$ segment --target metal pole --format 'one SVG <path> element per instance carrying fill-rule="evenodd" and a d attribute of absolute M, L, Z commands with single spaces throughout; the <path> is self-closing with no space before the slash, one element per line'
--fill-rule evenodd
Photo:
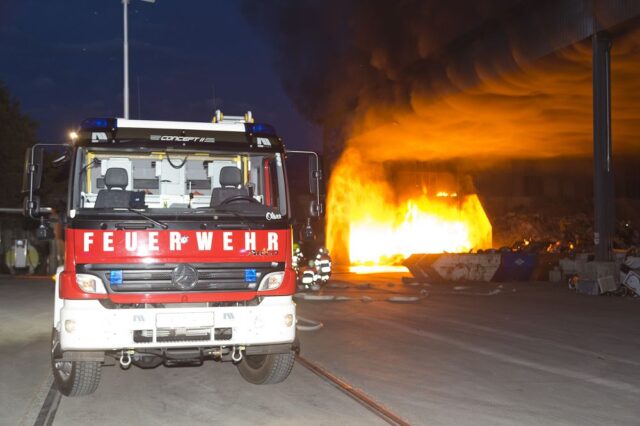
<path fill-rule="evenodd" d="M 594 173 L 594 236 L 595 256 L 597 261 L 608 261 L 612 259 L 613 240 L 615 235 L 615 206 L 611 131 L 611 104 L 610 53 L 612 42 L 607 33 L 597 33 L 592 36 L 592 67 L 593 89 Z"/>
<path fill-rule="evenodd" d="M 123 91 L 124 113 L 124 118 L 127 119 L 129 118 L 129 86 L 128 63 L 128 4 L 129 0 L 122 0 L 123 6 L 124 39 L 123 45 L 124 59 L 124 86 Z"/>
<path fill-rule="evenodd" d="M 137 118 L 140 119 L 141 119 L 141 96 L 140 83 L 140 79 L 138 75 L 137 77 Z"/>
<path fill-rule="evenodd" d="M 0 213 L 17 214 L 23 214 L 24 210 L 21 208 L 0 208 Z"/>

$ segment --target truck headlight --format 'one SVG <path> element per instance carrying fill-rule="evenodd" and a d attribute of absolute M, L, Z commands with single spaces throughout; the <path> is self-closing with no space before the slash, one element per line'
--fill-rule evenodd
<path fill-rule="evenodd" d="M 284 271 L 278 272 L 272 272 L 264 276 L 261 281 L 258 291 L 267 290 L 274 290 L 280 287 L 283 281 L 284 277 Z"/>
<path fill-rule="evenodd" d="M 106 290 L 102 281 L 97 277 L 93 275 L 87 274 L 76 274 L 76 282 L 78 286 L 82 291 L 86 293 L 101 294 L 106 294 Z"/>

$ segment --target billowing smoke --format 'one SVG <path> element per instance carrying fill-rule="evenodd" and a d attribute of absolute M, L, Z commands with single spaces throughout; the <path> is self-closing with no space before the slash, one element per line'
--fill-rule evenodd
<path fill-rule="evenodd" d="M 415 83 L 421 81 L 440 90 L 448 90 L 446 71 L 438 61 L 439 49 L 493 15 L 519 2 L 514 0 L 506 1 L 487 0 L 470 4 L 462 0 L 444 3 L 439 1 L 407 1 L 355 0 L 349 1 L 327 0 L 276 1 L 270 2 L 246 0 L 243 9 L 248 20 L 272 42 L 276 55 L 274 63 L 282 78 L 284 87 L 301 112 L 313 121 L 330 126 L 352 125 L 354 117 L 365 114 L 372 105 L 382 104 L 404 111 L 410 110 L 411 92 Z"/>
<path fill-rule="evenodd" d="M 617 25 L 612 54 L 612 106 L 614 150 L 620 153 L 638 152 L 640 97 L 640 32 L 621 31 L 619 24 L 640 13 L 640 3 L 599 0 L 399 0 L 309 0 L 269 2 L 245 0 L 245 16 L 274 44 L 274 61 L 287 92 L 303 115 L 325 127 L 325 153 L 334 161 L 328 199 L 327 235 L 329 247 L 344 256 L 354 224 L 372 221 L 372 211 L 383 212 L 389 217 L 376 217 L 376 223 L 395 228 L 407 215 L 407 200 L 398 199 L 382 164 L 389 161 L 454 162 L 468 171 L 509 159 L 585 157 L 592 153 L 592 91 L 590 34 Z M 389 242 L 367 241 L 368 245 L 383 245 Z"/>
<path fill-rule="evenodd" d="M 583 42 L 597 26 L 606 27 L 624 20 L 608 0 L 482 0 L 470 2 L 463 0 L 350 0 L 312 0 L 267 2 L 246 0 L 244 4 L 245 17 L 272 42 L 276 54 L 274 61 L 287 92 L 304 115 L 345 139 L 354 139 L 348 143 L 382 159 L 420 156 L 422 160 L 468 157 L 544 157 L 588 154 L 591 149 L 591 57 L 589 41 Z M 632 142 L 627 136 L 639 133 L 626 113 L 638 106 L 637 91 L 633 90 L 640 82 L 629 72 L 640 64 L 636 33 L 616 40 L 613 51 L 614 106 L 616 149 L 625 149 Z M 635 13 L 632 6 L 625 13 Z"/>

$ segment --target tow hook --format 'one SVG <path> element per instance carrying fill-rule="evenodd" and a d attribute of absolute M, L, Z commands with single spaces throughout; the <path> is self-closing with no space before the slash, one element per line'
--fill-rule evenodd
<path fill-rule="evenodd" d="M 242 347 L 234 346 L 232 350 L 232 355 L 231 357 L 234 362 L 236 362 L 236 363 L 241 361 L 243 357 L 242 350 L 243 349 Z"/>
<path fill-rule="evenodd" d="M 120 359 L 119 359 L 121 367 L 124 369 L 128 369 L 131 364 L 132 360 L 131 359 L 131 355 L 135 352 L 132 350 L 128 350 L 126 351 L 122 350 L 121 353 Z"/>

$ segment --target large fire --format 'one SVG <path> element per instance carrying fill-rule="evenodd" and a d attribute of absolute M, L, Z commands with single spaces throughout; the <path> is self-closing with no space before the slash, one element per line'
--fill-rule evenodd
<path fill-rule="evenodd" d="M 366 163 L 356 151 L 347 149 L 334 169 L 330 186 L 328 203 L 327 246 L 338 260 L 353 265 L 390 265 L 397 264 L 414 253 L 467 252 L 472 249 L 491 247 L 491 225 L 476 194 L 463 195 L 422 187 L 421 194 L 404 199 L 403 192 L 391 186 L 383 176 L 379 164 Z"/>
<path fill-rule="evenodd" d="M 473 70 L 478 81 L 470 86 L 454 63 L 446 68 L 446 80 L 456 90 L 434 91 L 434 81 L 420 79 L 417 73 L 409 73 L 406 80 L 387 72 L 387 92 L 364 78 L 363 86 L 353 85 L 359 90 L 354 118 L 346 129 L 345 150 L 332 171 L 327 202 L 327 245 L 338 262 L 358 265 L 384 265 L 397 264 L 412 253 L 462 252 L 491 246 L 491 225 L 473 187 L 460 191 L 426 182 L 417 182 L 407 191 L 408 181 L 401 185 L 388 174 L 385 164 L 419 161 L 423 164 L 454 162 L 463 170 L 486 170 L 506 160 L 586 157 L 592 155 L 592 97 L 591 42 L 585 41 L 555 52 L 532 63 L 514 54 L 515 70 L 500 70 L 498 65 L 479 62 Z M 617 155 L 636 153 L 640 122 L 636 119 L 640 96 L 640 80 L 636 76 L 639 65 L 640 31 L 636 30 L 615 39 L 611 60 L 613 140 Z M 383 71 L 394 71 L 378 61 L 371 61 Z M 357 74 L 350 81 L 361 78 L 360 68 L 353 67 Z"/>

